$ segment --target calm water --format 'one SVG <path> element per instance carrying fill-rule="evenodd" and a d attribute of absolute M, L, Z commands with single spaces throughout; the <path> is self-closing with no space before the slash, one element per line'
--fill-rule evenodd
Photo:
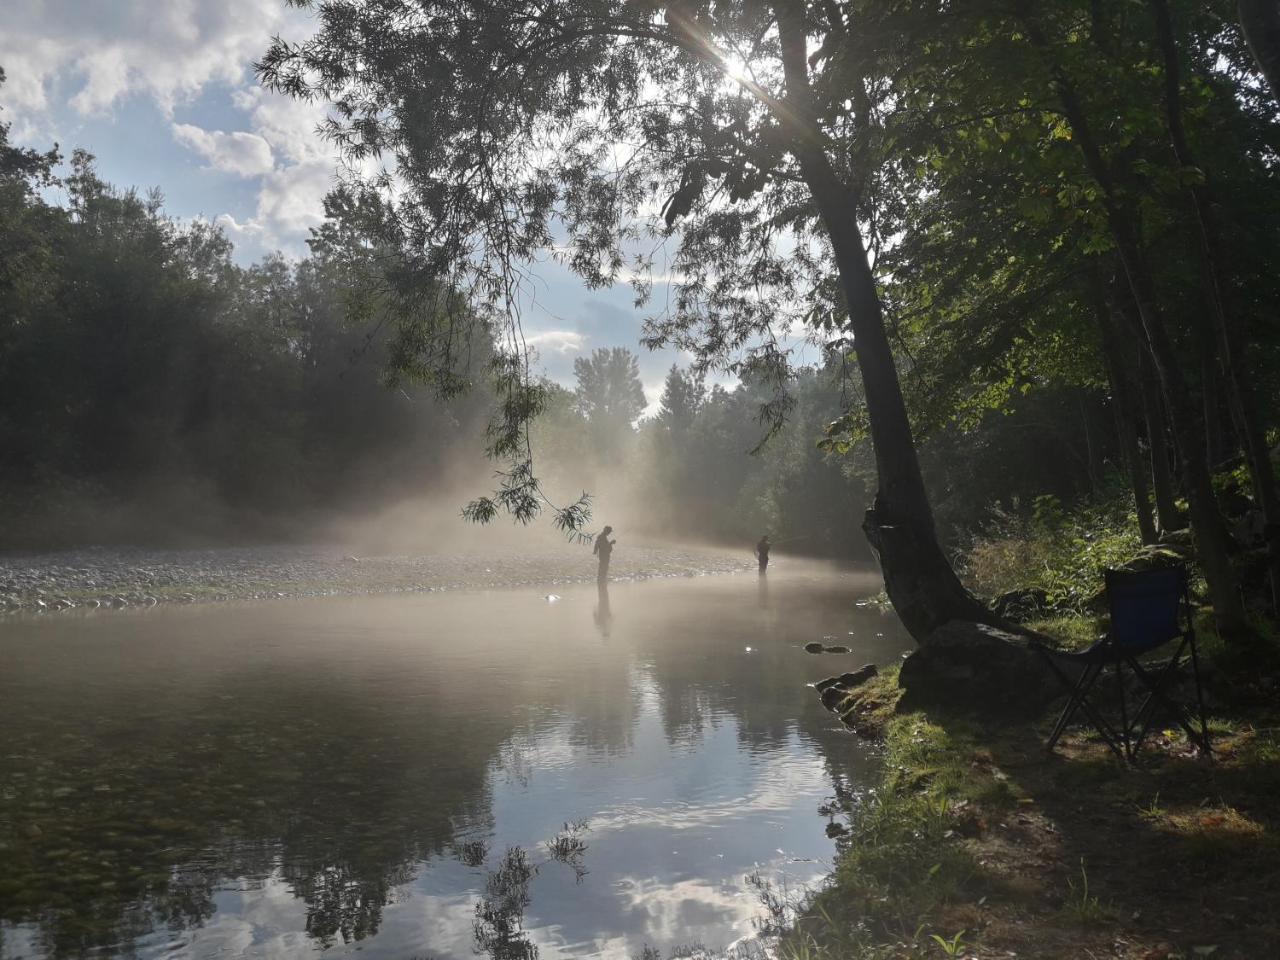
<path fill-rule="evenodd" d="M 837 791 L 864 784 L 875 759 L 820 706 L 806 683 L 871 660 L 885 663 L 907 647 L 896 621 L 852 602 L 875 587 L 867 578 L 780 563 L 765 588 L 751 575 L 612 585 L 606 605 L 592 588 L 560 588 L 558 601 L 524 590 L 176 608 L 0 621 L 0 957 L 291 957 L 334 956 L 468 958 L 622 957 L 698 941 L 715 950 L 751 935 L 760 906 L 746 879 L 752 872 L 796 890 L 828 873 L 833 849 L 818 808 Z M 854 648 L 854 656 L 807 656 L 800 646 L 827 635 Z M 559 835 L 559 860 L 547 847 Z"/>

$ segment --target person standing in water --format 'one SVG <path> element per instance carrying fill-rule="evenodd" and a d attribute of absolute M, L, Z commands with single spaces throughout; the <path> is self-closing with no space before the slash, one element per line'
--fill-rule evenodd
<path fill-rule="evenodd" d="M 759 572 L 762 574 L 766 572 L 769 560 L 769 553 L 771 546 L 771 542 L 769 536 L 765 534 L 755 546 L 755 554 L 758 559 L 759 565 Z"/>
<path fill-rule="evenodd" d="M 598 583 L 602 584 L 607 582 L 612 549 L 616 544 L 616 540 L 610 540 L 609 536 L 614 528 L 610 526 L 605 526 L 600 535 L 596 538 L 592 552 L 597 556 L 599 561 L 598 572 Z"/>

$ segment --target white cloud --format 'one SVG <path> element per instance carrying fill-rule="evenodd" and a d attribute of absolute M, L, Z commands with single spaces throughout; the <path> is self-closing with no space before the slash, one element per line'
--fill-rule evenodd
<path fill-rule="evenodd" d="M 544 353 L 552 353 L 562 356 L 581 351 L 585 341 L 584 335 L 576 331 L 562 330 L 542 331 L 526 336 L 525 340 L 528 346 Z"/>
<path fill-rule="evenodd" d="M 213 168 L 245 177 L 259 176 L 274 170 L 274 160 L 271 147 L 264 138 L 256 134 L 238 131 L 228 133 L 216 130 L 207 130 L 191 124 L 173 124 L 172 128 L 175 138 L 204 157 Z"/>
<path fill-rule="evenodd" d="M 322 199 L 332 185 L 333 156 L 328 144 L 314 134 L 325 106 L 290 100 L 255 87 L 251 64 L 265 52 L 274 33 L 301 40 L 315 28 L 307 14 L 289 10 L 284 0 L 195 0 L 80 2 L 73 0 L 5 0 L 0 59 L 8 77 L 0 97 L 17 139 L 51 135 L 66 122 L 65 111 L 88 115 L 105 114 L 128 96 L 148 97 L 169 120 L 174 139 L 203 158 L 211 167 L 251 181 L 258 178 L 257 210 L 245 223 L 225 214 L 216 218 L 234 239 L 247 241 L 256 254 L 280 247 L 292 253 L 303 254 L 306 231 L 323 219 Z M 247 130 L 221 130 L 195 122 L 173 122 L 174 109 L 215 85 L 226 85 L 233 104 L 248 113 Z"/>
<path fill-rule="evenodd" d="M 649 381 L 642 381 L 642 386 L 647 402 L 641 417 L 648 417 L 655 416 L 661 408 L 661 399 L 665 386 L 665 377 L 663 380 Z"/>
<path fill-rule="evenodd" d="M 276 229 L 284 233 L 304 235 L 309 228 L 317 225 L 323 220 L 323 198 L 332 188 L 335 181 L 333 160 L 327 159 L 297 164 L 276 170 L 264 178 L 258 199 L 257 218 L 271 224 Z"/>
<path fill-rule="evenodd" d="M 235 106 L 249 114 L 251 128 L 269 142 L 279 156 L 294 163 L 331 158 L 333 153 L 330 144 L 317 135 L 317 130 L 327 116 L 327 105 L 321 102 L 301 100 L 269 92 L 258 86 L 251 86 L 234 92 L 231 99 Z"/>
<path fill-rule="evenodd" d="M 311 228 L 318 226 L 323 220 L 323 199 L 334 184 L 334 164 L 329 159 L 276 168 L 261 178 L 255 214 L 242 222 L 229 214 L 218 215 L 214 220 L 238 246 L 244 246 L 256 254 L 279 250 L 291 256 L 303 256 L 306 252 L 305 241 Z"/>
<path fill-rule="evenodd" d="M 0 32 L 0 59 L 11 79 L 4 96 L 18 114 L 46 109 L 51 101 L 64 101 L 83 114 L 104 112 L 125 96 L 138 93 L 151 97 L 166 114 L 212 82 L 239 84 L 277 30 L 297 35 L 306 29 L 304 17 L 289 13 L 282 0 L 167 0 L 114 0 L 108 3 L 86 3 L 69 0 L 5 0 L 4 30 Z"/>

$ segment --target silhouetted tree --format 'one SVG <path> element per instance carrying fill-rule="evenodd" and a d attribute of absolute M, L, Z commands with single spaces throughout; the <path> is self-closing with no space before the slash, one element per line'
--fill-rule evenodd
<path fill-rule="evenodd" d="M 626 437 L 631 434 L 635 422 L 645 410 L 646 401 L 638 370 L 638 358 L 631 350 L 621 347 L 595 349 L 590 356 L 574 359 L 574 370 L 577 383 L 575 397 L 577 408 L 587 422 L 594 446 L 604 460 L 616 459 Z"/>
<path fill-rule="evenodd" d="M 691 427 L 706 396 L 704 375 L 682 370 L 674 363 L 666 376 L 656 419 L 658 424 L 669 432 L 673 438 L 685 436 Z"/>

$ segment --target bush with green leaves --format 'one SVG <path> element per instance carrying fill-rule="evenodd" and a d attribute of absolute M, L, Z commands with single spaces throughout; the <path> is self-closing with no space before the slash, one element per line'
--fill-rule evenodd
<path fill-rule="evenodd" d="M 1015 590 L 1043 590 L 1048 605 L 1061 611 L 1082 612 L 1099 596 L 1105 569 L 1122 567 L 1145 552 L 1132 511 L 1119 496 L 1080 504 L 1068 512 L 1055 496 L 1037 496 L 1029 513 L 995 509 L 986 530 L 971 540 L 960 563 L 971 588 L 981 595 L 993 598 Z"/>

